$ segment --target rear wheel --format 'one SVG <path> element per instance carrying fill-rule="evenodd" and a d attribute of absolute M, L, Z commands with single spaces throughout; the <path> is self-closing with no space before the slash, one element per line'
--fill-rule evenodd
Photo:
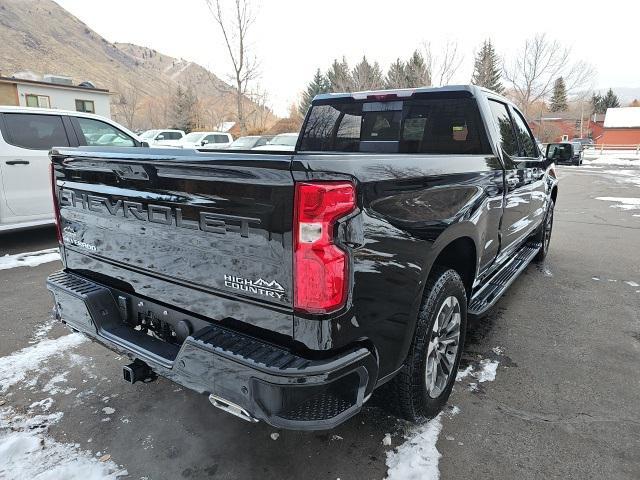
<path fill-rule="evenodd" d="M 540 262 L 546 258 L 550 243 L 553 227 L 554 203 L 553 199 L 550 199 L 548 209 L 543 223 L 537 236 L 537 239 L 542 245 L 534 260 Z"/>
<path fill-rule="evenodd" d="M 442 409 L 452 390 L 463 348 L 466 328 L 467 302 L 465 287 L 458 273 L 453 270 L 444 268 L 436 268 L 430 276 L 426 286 L 423 302 L 418 315 L 415 335 L 408 356 L 400 373 L 395 377 L 391 386 L 398 415 L 408 420 L 414 421 L 425 417 L 430 418 L 434 416 Z"/>

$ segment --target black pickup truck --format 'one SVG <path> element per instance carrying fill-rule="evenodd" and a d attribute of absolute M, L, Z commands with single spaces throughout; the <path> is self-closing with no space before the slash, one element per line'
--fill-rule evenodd
<path fill-rule="evenodd" d="M 294 152 L 224 152 L 204 154 L 162 149 L 57 148 L 51 151 L 55 209 L 64 268 L 47 279 L 59 319 L 109 348 L 128 355 L 133 362 L 124 368 L 124 379 L 133 382 L 159 375 L 208 396 L 212 404 L 249 421 L 263 420 L 276 427 L 296 429 L 329 429 L 356 414 L 378 386 L 385 384 L 385 394 L 399 415 L 411 420 L 436 415 L 451 392 L 464 342 L 467 317 L 485 314 L 533 258 L 544 259 L 549 245 L 558 186 L 553 163 L 541 154 L 522 114 L 505 97 L 471 86 L 319 95 L 307 114 Z"/>

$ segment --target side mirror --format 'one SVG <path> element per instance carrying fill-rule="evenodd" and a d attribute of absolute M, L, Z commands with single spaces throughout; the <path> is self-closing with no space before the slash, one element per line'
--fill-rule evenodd
<path fill-rule="evenodd" d="M 552 161 L 568 161 L 572 159 L 574 154 L 573 149 L 573 145 L 566 143 L 551 143 L 547 145 L 546 158 Z"/>
<path fill-rule="evenodd" d="M 141 143 L 140 141 L 140 146 L 143 147 L 148 147 L 146 148 L 150 147 L 149 143 L 146 141 L 142 141 Z"/>
<path fill-rule="evenodd" d="M 209 141 L 207 140 L 202 140 L 201 145 L 202 146 L 203 146 L 209 143 Z"/>
<path fill-rule="evenodd" d="M 164 135 L 160 134 L 162 135 L 158 135 L 155 139 L 155 140 L 160 141 L 160 140 L 164 140 L 165 136 L 164 138 Z"/>

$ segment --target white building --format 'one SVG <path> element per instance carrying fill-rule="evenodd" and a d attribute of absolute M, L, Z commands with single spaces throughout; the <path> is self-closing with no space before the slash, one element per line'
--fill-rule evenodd
<path fill-rule="evenodd" d="M 51 108 L 93 113 L 110 118 L 110 94 L 108 90 L 96 88 L 89 82 L 84 82 L 79 85 L 74 85 L 71 78 L 67 77 L 48 75 L 44 75 L 41 80 L 34 80 L 31 73 L 30 78 L 0 77 L 0 105 L 6 105 L 47 108 Z"/>

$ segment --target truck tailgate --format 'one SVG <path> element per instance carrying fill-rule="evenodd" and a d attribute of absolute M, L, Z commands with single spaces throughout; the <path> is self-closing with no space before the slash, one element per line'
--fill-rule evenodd
<path fill-rule="evenodd" d="M 291 235 L 293 217 L 294 189 L 290 168 L 290 155 L 235 153 L 202 154 L 163 149 L 89 149 L 56 149 L 51 152 L 60 215 L 65 265 L 68 270 L 107 284 L 216 321 L 241 322 L 290 336 L 292 332 L 292 258 Z"/>

